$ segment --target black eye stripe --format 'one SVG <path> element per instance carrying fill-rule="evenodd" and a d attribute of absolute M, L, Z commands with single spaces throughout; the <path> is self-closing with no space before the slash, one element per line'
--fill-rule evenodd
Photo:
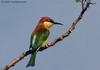
<path fill-rule="evenodd" d="M 54 21 L 53 20 L 49 18 L 50 19 L 47 18 L 43 20 L 43 22 L 47 21 L 48 22 L 54 23 Z"/>

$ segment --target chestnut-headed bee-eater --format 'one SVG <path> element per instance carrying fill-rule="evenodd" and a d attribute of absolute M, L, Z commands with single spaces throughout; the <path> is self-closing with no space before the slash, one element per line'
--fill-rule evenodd
<path fill-rule="evenodd" d="M 45 45 L 45 44 L 50 33 L 49 30 L 52 26 L 56 24 L 60 25 L 64 25 L 63 24 L 56 22 L 52 19 L 48 17 L 45 16 L 41 18 L 38 23 L 35 29 L 32 33 L 31 36 L 30 45 L 30 49 L 32 49 L 33 53 L 32 51 L 31 57 L 26 67 L 33 66 L 35 65 L 35 61 L 36 55 L 40 48 L 44 45 Z"/>

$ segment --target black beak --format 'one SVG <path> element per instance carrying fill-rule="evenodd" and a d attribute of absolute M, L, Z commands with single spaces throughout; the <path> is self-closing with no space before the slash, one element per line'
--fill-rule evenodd
<path fill-rule="evenodd" d="M 54 24 L 60 25 L 64 25 L 62 23 L 54 22 Z"/>

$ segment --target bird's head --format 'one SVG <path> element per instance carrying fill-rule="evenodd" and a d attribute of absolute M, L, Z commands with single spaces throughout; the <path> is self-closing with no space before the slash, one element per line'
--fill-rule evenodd
<path fill-rule="evenodd" d="M 54 25 L 57 25 L 55 24 L 59 25 L 63 25 L 63 24 L 56 22 L 52 19 L 48 17 L 44 16 L 43 18 L 42 16 L 39 22 L 41 26 L 42 25 L 44 28 L 48 29 Z"/>

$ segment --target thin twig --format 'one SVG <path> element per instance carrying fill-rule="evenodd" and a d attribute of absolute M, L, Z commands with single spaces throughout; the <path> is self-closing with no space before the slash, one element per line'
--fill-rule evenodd
<path fill-rule="evenodd" d="M 87 9 L 88 7 L 89 9 L 89 7 L 91 3 L 92 2 L 86 2 L 88 3 L 84 3 L 82 4 L 86 4 L 84 8 L 82 10 L 80 14 L 72 24 L 70 28 L 69 26 L 69 29 L 64 33 L 60 36 L 56 38 L 50 42 L 49 42 L 44 46 L 41 48 L 40 47 L 40 51 L 42 51 L 50 47 L 54 46 L 57 42 L 61 41 L 65 38 L 69 36 L 75 28 L 77 24 L 82 18 Z M 23 59 L 28 55 L 32 53 L 32 50 L 27 50 L 29 51 L 24 52 L 11 61 L 11 62 L 3 67 L 2 70 L 7 70 L 16 65 L 16 63 L 17 63 Z"/>
<path fill-rule="evenodd" d="M 84 0 L 81 1 L 82 9 L 83 11 L 84 8 Z"/>

